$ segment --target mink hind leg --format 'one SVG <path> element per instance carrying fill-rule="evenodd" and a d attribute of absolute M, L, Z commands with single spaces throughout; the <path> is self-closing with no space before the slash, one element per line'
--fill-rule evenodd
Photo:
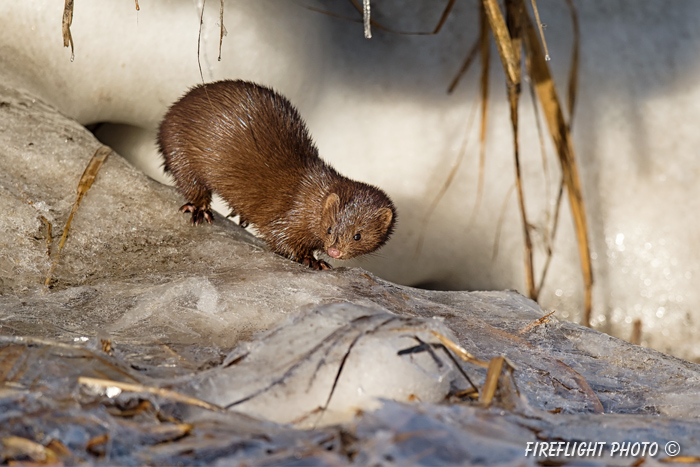
<path fill-rule="evenodd" d="M 191 212 L 191 221 L 193 225 L 197 225 L 202 224 L 205 220 L 209 223 L 213 223 L 213 215 L 211 211 L 211 203 L 212 195 L 211 191 L 194 177 L 190 175 L 177 174 L 173 171 L 177 189 L 182 193 L 188 202 L 180 208 L 181 212 Z"/>

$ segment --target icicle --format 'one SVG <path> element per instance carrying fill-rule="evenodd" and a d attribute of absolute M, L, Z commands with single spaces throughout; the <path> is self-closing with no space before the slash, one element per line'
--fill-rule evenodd
<path fill-rule="evenodd" d="M 363 0 L 363 7 L 364 29 L 364 35 L 366 39 L 370 39 L 372 37 L 371 30 L 370 2 L 370 0 Z"/>

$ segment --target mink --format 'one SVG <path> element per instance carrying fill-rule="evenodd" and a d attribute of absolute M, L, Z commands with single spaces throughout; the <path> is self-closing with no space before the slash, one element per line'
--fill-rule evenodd
<path fill-rule="evenodd" d="M 214 220 L 210 205 L 212 193 L 217 193 L 230 207 L 231 215 L 238 214 L 240 226 L 254 225 L 259 235 L 275 253 L 315 269 L 331 269 L 329 264 L 313 255 L 320 250 L 332 258 L 344 260 L 373 252 L 385 244 L 395 228 L 397 213 L 391 199 L 379 188 L 344 177 L 322 160 L 305 124 L 297 110 L 287 99 L 270 88 L 246 81 L 225 80 L 196 86 L 170 107 L 159 128 L 158 141 L 166 172 L 172 174 L 177 190 L 188 200 L 180 211 L 191 213 L 192 224 Z"/>

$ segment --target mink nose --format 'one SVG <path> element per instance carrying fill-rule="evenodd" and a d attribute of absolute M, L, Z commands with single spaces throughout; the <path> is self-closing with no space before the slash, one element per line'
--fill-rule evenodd
<path fill-rule="evenodd" d="M 342 254 L 342 252 L 336 248 L 332 247 L 330 247 L 329 249 L 328 247 L 327 253 L 329 256 L 335 259 L 337 259 L 341 258 Z"/>

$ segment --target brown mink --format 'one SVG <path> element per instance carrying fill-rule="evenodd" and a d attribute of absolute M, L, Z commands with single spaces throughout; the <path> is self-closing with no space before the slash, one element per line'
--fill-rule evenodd
<path fill-rule="evenodd" d="M 393 231 L 397 218 L 394 204 L 381 189 L 343 177 L 320 158 L 304 122 L 294 106 L 284 97 L 269 88 L 245 81 L 224 80 L 194 87 L 168 110 L 160 126 L 158 140 L 166 171 L 172 174 L 177 188 L 188 201 L 180 211 L 191 212 L 193 225 L 214 220 L 210 208 L 212 192 L 218 193 L 240 219 L 241 225 L 253 224 L 261 237 L 276 253 L 316 269 L 329 269 L 327 262 L 314 258 L 314 252 L 321 250 L 336 259 L 346 259 L 373 252 L 386 242 Z"/>

